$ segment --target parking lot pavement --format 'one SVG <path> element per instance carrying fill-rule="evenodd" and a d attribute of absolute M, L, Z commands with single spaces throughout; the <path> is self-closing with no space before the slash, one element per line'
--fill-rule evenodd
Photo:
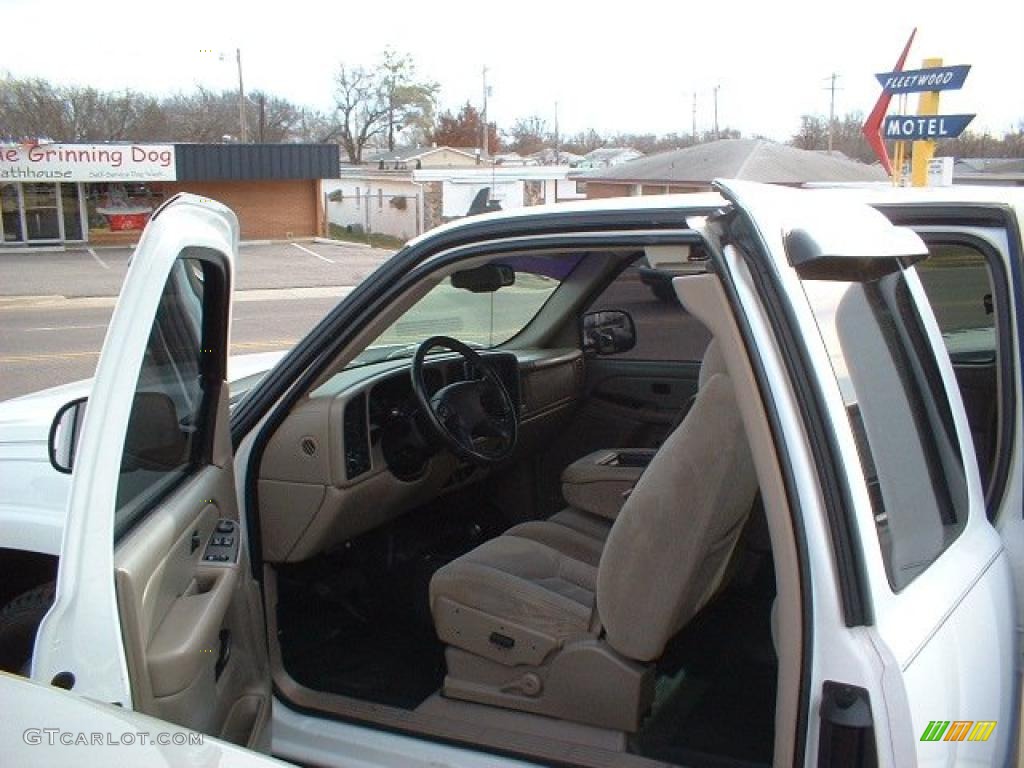
<path fill-rule="evenodd" d="M 235 290 L 267 289 L 355 285 L 390 257 L 391 251 L 341 244 L 311 242 L 241 244 L 235 272 Z M 0 253 L 0 296 L 62 296 L 70 298 L 118 295 L 132 250 L 124 247 L 106 248 L 77 247 L 63 252 L 42 252 L 32 251 Z"/>
<path fill-rule="evenodd" d="M 53 253 L 0 253 L 0 400 L 92 376 L 111 314 L 128 265 L 130 248 L 95 248 Z M 298 243 L 242 244 L 236 266 L 231 355 L 287 349 L 310 330 L 315 323 L 354 286 L 390 257 L 392 252 L 355 246 L 305 242 Z"/>

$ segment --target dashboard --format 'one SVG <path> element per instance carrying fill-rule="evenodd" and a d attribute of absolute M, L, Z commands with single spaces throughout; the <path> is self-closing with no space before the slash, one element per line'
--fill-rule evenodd
<path fill-rule="evenodd" d="M 270 562 L 301 561 L 459 488 L 484 480 L 491 470 L 463 462 L 437 443 L 428 431 L 412 389 L 409 359 L 384 361 L 338 372 L 298 403 L 267 443 L 260 469 L 257 501 L 261 517 L 264 558 Z M 495 369 L 512 398 L 520 419 L 518 446 L 511 462 L 549 440 L 582 395 L 585 359 L 579 349 L 480 352 L 481 356 Z M 478 376 L 459 355 L 439 354 L 429 356 L 423 373 L 431 394 L 449 384 Z"/>

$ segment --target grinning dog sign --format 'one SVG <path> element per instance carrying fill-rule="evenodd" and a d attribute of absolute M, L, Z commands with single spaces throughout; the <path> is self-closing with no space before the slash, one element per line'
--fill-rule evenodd
<path fill-rule="evenodd" d="M 175 149 L 173 145 L 143 144 L 0 144 L 0 180 L 15 181 L 118 182 L 176 181 Z"/>

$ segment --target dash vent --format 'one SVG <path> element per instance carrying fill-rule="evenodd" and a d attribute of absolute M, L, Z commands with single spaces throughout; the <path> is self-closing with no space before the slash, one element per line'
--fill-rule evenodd
<path fill-rule="evenodd" d="M 300 447 L 304 455 L 308 457 L 314 457 L 318 452 L 318 444 L 314 438 L 306 436 L 300 442 Z"/>

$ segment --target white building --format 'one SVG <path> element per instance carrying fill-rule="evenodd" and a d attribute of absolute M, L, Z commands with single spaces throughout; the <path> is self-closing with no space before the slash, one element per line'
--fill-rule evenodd
<path fill-rule="evenodd" d="M 447 221 L 491 210 L 501 210 L 585 198 L 574 180 L 567 179 L 572 168 L 564 166 L 495 166 L 439 168 L 425 168 L 418 170 L 381 170 L 367 166 L 342 167 L 340 179 L 325 180 L 323 184 L 327 222 L 353 231 L 385 234 L 405 240 Z"/>

